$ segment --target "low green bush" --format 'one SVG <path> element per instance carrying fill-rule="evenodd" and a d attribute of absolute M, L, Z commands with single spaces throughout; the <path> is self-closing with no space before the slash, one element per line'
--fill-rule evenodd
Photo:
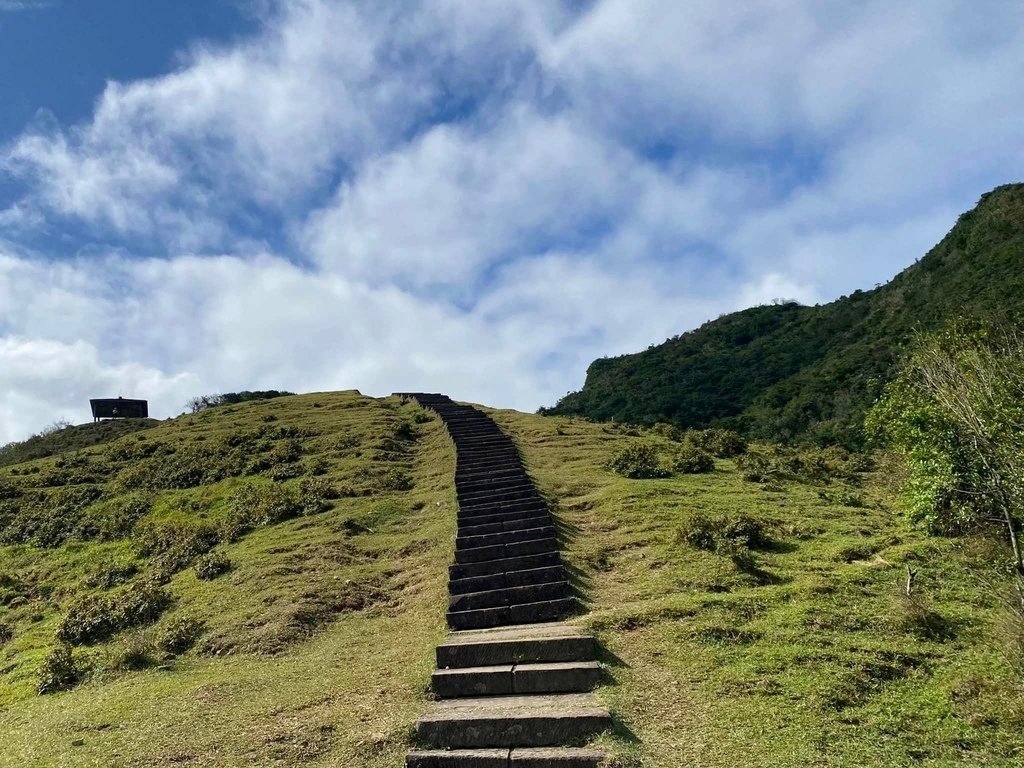
<path fill-rule="evenodd" d="M 2 647 L 13 639 L 14 635 L 14 629 L 8 624 L 0 622 L 0 647 Z"/>
<path fill-rule="evenodd" d="M 625 448 L 611 460 L 609 467 L 614 473 L 633 479 L 660 478 L 669 476 L 669 471 L 660 465 L 657 450 L 651 445 L 647 443 L 633 443 Z"/>
<path fill-rule="evenodd" d="M 39 672 L 37 683 L 37 692 L 42 695 L 60 691 L 69 690 L 81 679 L 83 672 L 73 654 L 72 650 L 68 645 L 62 644 L 51 651 Z"/>
<path fill-rule="evenodd" d="M 201 556 L 197 559 L 193 569 L 197 578 L 201 580 L 212 580 L 223 574 L 228 572 L 232 566 L 231 561 L 225 553 L 221 552 L 210 552 Z"/>
<path fill-rule="evenodd" d="M 102 565 L 95 571 L 87 576 L 85 580 L 86 585 L 93 588 L 107 589 L 128 582 L 138 571 L 138 566 L 134 563 L 124 563 L 115 562 Z"/>
<path fill-rule="evenodd" d="M 274 524 L 299 515 L 302 511 L 302 503 L 293 489 L 278 483 L 250 483 L 239 488 L 230 499 L 231 507 L 220 527 L 221 538 L 227 541 L 234 541 L 247 532 L 259 526 Z"/>
<path fill-rule="evenodd" d="M 156 620 L 171 603 L 171 596 L 166 590 L 150 582 L 140 582 L 111 595 L 87 595 L 74 602 L 60 621 L 57 630 L 58 640 L 69 645 L 79 645 L 95 643 L 109 638 L 121 630 L 146 624 Z"/>
<path fill-rule="evenodd" d="M 205 628 L 205 623 L 196 618 L 185 616 L 180 616 L 172 619 L 161 629 L 157 641 L 157 646 L 169 653 L 180 654 L 185 652 L 195 645 Z"/>
<path fill-rule="evenodd" d="M 715 466 L 713 455 L 692 443 L 683 442 L 672 457 L 671 469 L 674 473 L 687 474 L 698 474 L 712 472 Z"/>
<path fill-rule="evenodd" d="M 175 573 L 187 567 L 198 557 L 209 551 L 217 544 L 220 538 L 220 532 L 216 526 L 211 523 L 184 518 L 173 518 L 156 521 L 145 521 L 137 526 L 133 537 L 142 556 L 152 556 L 158 569 L 168 575 Z"/>

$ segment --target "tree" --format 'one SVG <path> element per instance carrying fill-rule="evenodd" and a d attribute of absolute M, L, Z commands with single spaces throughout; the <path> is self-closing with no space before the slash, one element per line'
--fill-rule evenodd
<path fill-rule="evenodd" d="M 959 320 L 936 334 L 918 337 L 894 381 L 890 383 L 867 417 L 868 432 L 892 446 L 905 458 L 909 474 L 908 487 L 912 515 L 934 528 L 952 529 L 996 521 L 1005 528 L 1017 576 L 1024 576 L 1019 530 L 1024 517 L 1024 336 L 1016 327 L 997 327 Z"/>

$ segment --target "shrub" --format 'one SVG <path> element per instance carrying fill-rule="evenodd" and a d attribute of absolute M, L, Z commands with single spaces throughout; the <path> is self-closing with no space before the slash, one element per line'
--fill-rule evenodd
<path fill-rule="evenodd" d="M 404 491 L 412 489 L 414 485 L 413 477 L 407 472 L 401 469 L 395 468 L 389 468 L 378 475 L 375 483 L 378 489 L 384 491 Z"/>
<path fill-rule="evenodd" d="M 165 651 L 175 654 L 183 653 L 195 645 L 205 628 L 204 622 L 195 618 L 184 616 L 180 616 L 171 619 L 162 629 L 157 640 L 157 645 Z"/>
<path fill-rule="evenodd" d="M 324 477 L 305 478 L 299 485 L 299 492 L 303 515 L 317 514 L 330 508 L 329 501 L 340 497 L 342 491 Z"/>
<path fill-rule="evenodd" d="M 125 583 L 138 572 L 138 566 L 134 563 L 115 563 L 103 564 L 99 569 L 91 574 L 84 580 L 89 587 L 107 589 Z"/>
<path fill-rule="evenodd" d="M 711 454 L 691 443 L 685 441 L 673 455 L 671 467 L 673 472 L 685 474 L 697 474 L 710 472 L 714 470 L 714 460 Z"/>
<path fill-rule="evenodd" d="M 0 535 L 0 543 L 27 544 L 47 548 L 56 547 L 80 535 L 81 523 L 86 509 L 101 496 L 101 490 L 94 486 L 72 486 L 48 491 L 38 491 L 19 500 L 6 514 L 6 523 Z"/>
<path fill-rule="evenodd" d="M 761 521 L 742 515 L 731 517 L 712 517 L 704 513 L 699 512 L 692 515 L 678 531 L 677 536 L 679 540 L 695 548 L 706 551 L 719 552 L 732 556 L 739 550 L 763 549 L 769 547 L 772 542 L 768 529 Z"/>
<path fill-rule="evenodd" d="M 219 530 L 211 524 L 185 519 L 169 519 L 165 520 L 146 522 L 136 527 L 135 540 L 142 555 L 156 555 L 157 567 L 169 575 L 188 567 L 196 557 L 206 553 L 215 546 L 219 539 Z"/>
<path fill-rule="evenodd" d="M 109 664 L 111 669 L 119 671 L 136 671 L 152 667 L 156 662 L 154 646 L 143 635 L 137 635 L 130 638 L 122 645 L 116 649 Z"/>
<path fill-rule="evenodd" d="M 14 632 L 11 626 L 0 621 L 0 648 L 12 640 L 14 636 Z"/>
<path fill-rule="evenodd" d="M 628 446 L 613 458 L 609 465 L 609 469 L 622 476 L 635 479 L 665 477 L 670 473 L 659 465 L 657 452 L 652 445 L 644 443 L 635 443 Z"/>
<path fill-rule="evenodd" d="M 706 551 L 715 551 L 717 544 L 717 534 L 720 521 L 714 519 L 703 513 L 698 512 L 692 515 L 690 519 L 684 523 L 677 533 L 678 539 L 695 548 Z"/>
<path fill-rule="evenodd" d="M 225 573 L 231 569 L 232 564 L 227 555 L 221 552 L 210 552 L 198 558 L 194 567 L 194 571 L 197 578 L 201 580 L 212 580 Z"/>
<path fill-rule="evenodd" d="M 57 636 L 62 642 L 71 645 L 89 644 L 107 639 L 122 630 L 152 622 L 171 604 L 171 597 L 164 589 L 149 582 L 141 582 L 113 595 L 93 595 L 79 598 L 69 609 L 58 625 Z"/>
<path fill-rule="evenodd" d="M 128 536 L 137 522 L 152 509 L 152 496 L 147 492 L 133 492 L 93 506 L 80 524 L 79 533 L 82 538 L 88 539 L 97 538 L 108 541 Z"/>
<path fill-rule="evenodd" d="M 72 650 L 68 645 L 62 644 L 51 651 L 46 658 L 38 676 L 37 687 L 38 693 L 42 695 L 70 689 L 81 679 L 82 671 L 75 660 Z"/>
<path fill-rule="evenodd" d="M 231 541 L 258 526 L 274 524 L 298 515 L 303 510 L 297 494 L 291 489 L 278 483 L 262 484 L 252 483 L 239 488 L 230 498 L 231 508 L 221 525 L 221 537 L 225 540 Z"/>

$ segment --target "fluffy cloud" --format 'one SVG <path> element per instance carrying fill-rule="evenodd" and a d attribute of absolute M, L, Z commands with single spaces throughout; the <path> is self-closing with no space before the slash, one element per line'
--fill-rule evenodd
<path fill-rule="evenodd" d="M 191 393 L 242 388 L 361 388 L 371 394 L 423 387 L 498 405 L 533 409 L 580 385 L 592 358 L 640 349 L 726 311 L 782 297 L 821 302 L 888 278 L 936 243 L 960 212 L 1024 161 L 1018 137 L 1024 110 L 1024 33 L 1006 4 L 943 2 L 827 6 L 802 0 L 762 0 L 728 8 L 712 2 L 443 0 L 398 10 L 378 2 L 297 0 L 269 5 L 257 34 L 227 46 L 199 42 L 163 77 L 106 86 L 89 121 L 62 126 L 44 117 L 0 150 L 0 167 L 27 191 L 0 207 L 0 386 L 0 441 L 25 433 L 111 389 L 150 397 L 158 414 L 173 414 Z"/>

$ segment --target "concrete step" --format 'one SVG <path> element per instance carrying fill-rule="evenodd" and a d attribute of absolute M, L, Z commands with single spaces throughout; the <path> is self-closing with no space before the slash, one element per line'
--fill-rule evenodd
<path fill-rule="evenodd" d="M 561 599 L 570 596 L 571 590 L 566 581 L 553 581 L 544 583 L 502 588 L 470 593 L 454 594 L 449 598 L 449 612 L 466 611 Z"/>
<path fill-rule="evenodd" d="M 552 535 L 541 538 L 505 544 L 501 544 L 471 549 L 457 550 L 455 554 L 456 564 L 466 564 L 497 560 L 501 560 L 532 555 L 550 553 L 557 553 L 558 549 L 557 539 Z"/>
<path fill-rule="evenodd" d="M 521 586 L 548 583 L 566 580 L 565 569 L 560 565 L 530 569 L 509 573 L 503 573 L 467 578 L 449 582 L 449 594 L 455 595 Z"/>
<path fill-rule="evenodd" d="M 480 503 L 475 503 L 471 505 L 461 506 L 458 511 L 458 517 L 460 521 L 482 515 L 492 515 L 522 511 L 542 507 L 546 510 L 547 506 L 542 497 L 537 496 L 533 498 L 508 501 L 502 500 Z"/>
<path fill-rule="evenodd" d="M 469 491 L 465 493 L 457 493 L 457 499 L 461 508 L 474 506 L 479 504 L 505 501 L 509 502 L 540 497 L 535 487 L 531 482 L 523 482 L 517 485 L 509 486 L 493 486 L 489 488 Z"/>
<path fill-rule="evenodd" d="M 536 624 L 452 633 L 436 650 L 437 665 L 439 669 L 489 666 L 507 664 L 573 662 L 593 661 L 596 657 L 596 643 L 594 637 L 579 627 L 561 622 L 552 624 Z"/>
<path fill-rule="evenodd" d="M 518 557 L 510 557 L 498 560 L 486 561 L 474 563 L 454 564 L 449 567 L 449 580 L 456 580 L 479 576 L 518 571 L 557 565 L 562 564 L 558 551 Z"/>
<path fill-rule="evenodd" d="M 517 624 L 523 624 L 556 621 L 572 613 L 578 607 L 575 599 L 570 597 L 554 600 L 462 611 L 453 611 L 446 613 L 448 626 L 456 630 L 464 630 L 488 628 Z"/>
<path fill-rule="evenodd" d="M 416 722 L 416 731 L 419 739 L 429 746 L 443 748 L 534 747 L 565 746 L 584 743 L 611 727 L 611 719 L 607 710 L 600 706 L 593 694 L 562 694 L 550 696 L 510 696 L 458 699 L 437 702 L 429 713 Z"/>
<path fill-rule="evenodd" d="M 533 516 L 508 519 L 482 524 L 473 524 L 459 525 L 458 536 L 477 536 L 506 531 L 516 531 L 525 529 L 545 527 L 552 525 L 551 513 L 545 512 Z"/>
<path fill-rule="evenodd" d="M 405 768 L 599 768 L 607 755 L 599 750 L 581 748 L 527 748 L 523 749 L 465 750 L 433 750 L 412 752 L 407 755 Z"/>
<path fill-rule="evenodd" d="M 517 487 L 523 485 L 533 485 L 526 473 L 519 473 L 495 478 L 484 478 L 469 480 L 456 480 L 455 484 L 458 495 L 462 495 L 499 488 Z"/>
<path fill-rule="evenodd" d="M 510 509 L 499 507 L 495 510 L 489 511 L 485 510 L 478 514 L 458 516 L 457 520 L 460 530 L 466 528 L 497 523 L 512 522 L 550 515 L 545 503 L 541 502 Z"/>
<path fill-rule="evenodd" d="M 597 661 L 504 665 L 436 670 L 432 676 L 432 689 L 437 696 L 445 699 L 449 698 L 530 694 L 571 693 L 591 691 L 599 682 L 602 674 L 600 665 Z"/>
<path fill-rule="evenodd" d="M 461 529 L 456 541 L 456 550 L 465 550 L 530 540 L 555 537 L 555 528 L 550 525 L 529 529 L 504 530 L 499 532 L 477 535 L 463 535 Z"/>

